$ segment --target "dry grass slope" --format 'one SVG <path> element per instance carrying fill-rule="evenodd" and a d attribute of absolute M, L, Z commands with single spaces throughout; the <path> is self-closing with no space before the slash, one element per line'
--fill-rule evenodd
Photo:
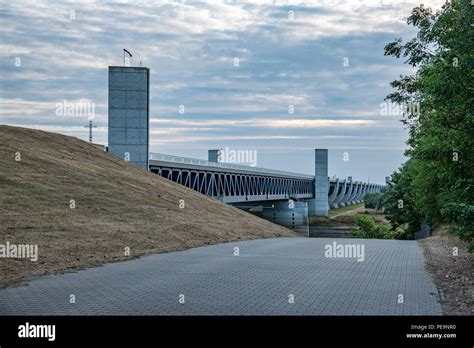
<path fill-rule="evenodd" d="M 77 138 L 36 130 L 0 125 L 0 243 L 39 244 L 39 258 L 37 262 L 23 259 L 0 259 L 0 285 L 11 284 L 26 276 L 43 274 L 93 266 L 127 258 L 124 254 L 125 246 L 130 248 L 132 257 L 155 252 L 163 252 L 238 240 L 296 235 L 291 231 L 214 200 L 148 172 L 139 169 Z M 71 199 L 75 200 L 76 208 L 71 210 L 69 203 Z M 21 161 L 17 162 L 14 158 L 16 152 L 21 153 Z M 185 209 L 179 208 L 179 199 L 184 199 Z"/>

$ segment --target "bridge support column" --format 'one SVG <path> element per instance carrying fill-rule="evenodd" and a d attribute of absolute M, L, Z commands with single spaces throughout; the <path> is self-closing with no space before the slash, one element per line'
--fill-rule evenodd
<path fill-rule="evenodd" d="M 329 209 L 331 209 L 332 208 L 338 193 L 339 189 L 339 179 L 336 179 L 336 181 L 334 184 L 333 190 L 331 195 L 328 198 Z"/>
<path fill-rule="evenodd" d="M 309 236 L 308 211 L 308 203 L 301 201 L 276 201 L 271 206 L 263 205 L 263 218 L 279 225 L 286 227 L 304 235 Z"/>
<path fill-rule="evenodd" d="M 341 208 L 342 207 L 350 205 L 349 198 L 352 194 L 354 188 L 352 180 L 352 176 L 349 176 L 347 180 L 347 183 L 346 192 L 340 203 Z"/>
<path fill-rule="evenodd" d="M 279 225 L 286 227 L 304 235 L 304 236 L 308 236 L 309 232 L 308 213 L 308 203 L 303 201 L 284 200 L 286 201 L 245 202 L 232 204 L 233 206 L 265 219 Z"/>
<path fill-rule="evenodd" d="M 340 188 L 336 197 L 333 203 L 332 208 L 339 208 L 343 198 L 345 195 L 347 187 L 347 180 L 343 180 L 340 184 Z"/>
<path fill-rule="evenodd" d="M 351 206 L 359 202 L 356 199 L 357 196 L 360 191 L 361 187 L 362 187 L 362 183 L 360 182 L 355 182 L 355 186 L 352 193 L 351 197 L 349 199 Z"/>
<path fill-rule="evenodd" d="M 314 189 L 315 195 L 314 199 L 309 199 L 308 204 L 309 216 L 328 216 L 329 207 L 328 200 L 329 188 L 328 165 L 328 149 L 315 149 L 315 187 Z"/>

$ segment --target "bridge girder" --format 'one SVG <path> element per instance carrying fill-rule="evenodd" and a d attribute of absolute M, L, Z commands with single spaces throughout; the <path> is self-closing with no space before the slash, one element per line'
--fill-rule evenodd
<path fill-rule="evenodd" d="M 150 171 L 175 182 L 226 203 L 235 203 L 249 201 L 280 200 L 291 199 L 304 199 L 313 197 L 314 180 L 306 178 L 289 178 L 250 174 L 232 174 L 221 172 L 215 172 L 206 170 L 202 171 L 154 165 L 150 165 Z"/>
<path fill-rule="evenodd" d="M 180 163 L 152 160 L 149 167 L 151 171 L 163 177 L 206 195 L 227 203 L 256 202 L 263 201 L 292 200 L 314 200 L 315 194 L 315 178 L 308 175 L 302 175 L 286 172 L 263 172 L 258 168 L 254 169 L 250 167 L 248 171 L 237 168 L 218 167 L 195 165 L 188 163 Z M 379 192 L 382 186 L 376 184 L 328 178 L 329 185 L 328 196 L 328 203 L 330 208 L 335 208 L 360 202 L 367 192 Z"/>

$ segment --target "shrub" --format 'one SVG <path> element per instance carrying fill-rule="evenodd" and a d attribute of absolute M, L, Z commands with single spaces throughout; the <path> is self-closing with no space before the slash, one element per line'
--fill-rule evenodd
<path fill-rule="evenodd" d="M 400 233 L 399 229 L 393 230 L 390 225 L 378 225 L 373 218 L 366 216 L 362 215 L 358 215 L 356 221 L 359 230 L 353 232 L 353 236 L 355 237 L 373 239 L 396 239 Z"/>
<path fill-rule="evenodd" d="M 367 193 L 364 197 L 363 199 L 365 208 L 377 209 L 381 209 L 382 207 L 382 193 Z"/>
<path fill-rule="evenodd" d="M 442 210 L 442 214 L 444 218 L 446 218 L 451 225 L 449 229 L 449 233 L 457 235 L 460 239 L 468 243 L 468 248 L 470 252 L 474 252 L 474 206 L 472 205 L 451 203 L 445 206 Z"/>

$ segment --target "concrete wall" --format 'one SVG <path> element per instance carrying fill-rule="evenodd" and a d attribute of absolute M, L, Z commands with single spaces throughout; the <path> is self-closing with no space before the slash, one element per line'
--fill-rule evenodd
<path fill-rule="evenodd" d="M 109 66 L 108 131 L 108 151 L 116 156 L 128 161 L 148 171 L 149 149 L 149 69 L 141 67 L 131 67 Z"/>

